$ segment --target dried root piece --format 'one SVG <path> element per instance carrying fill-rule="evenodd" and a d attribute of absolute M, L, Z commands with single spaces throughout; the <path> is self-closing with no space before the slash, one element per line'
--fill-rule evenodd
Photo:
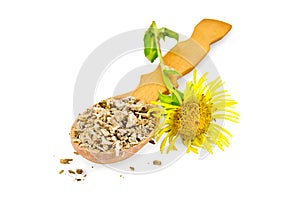
<path fill-rule="evenodd" d="M 131 171 L 134 171 L 136 169 L 132 166 L 129 167 Z"/>
<path fill-rule="evenodd" d="M 83 170 L 81 169 L 76 169 L 76 173 L 78 174 L 82 174 L 83 172 Z"/>
<path fill-rule="evenodd" d="M 70 174 L 74 174 L 76 173 L 72 170 L 68 170 L 68 171 Z"/>
<path fill-rule="evenodd" d="M 63 164 L 70 164 L 70 161 L 73 161 L 73 159 L 60 159 L 60 163 Z"/>
<path fill-rule="evenodd" d="M 136 145 L 143 140 L 147 138 L 149 134 L 153 131 L 156 125 L 156 120 L 154 116 L 150 116 L 148 112 L 152 105 L 146 105 L 132 97 L 128 97 L 120 99 L 108 99 L 100 102 L 89 108 L 77 117 L 74 126 L 74 133 L 73 142 L 79 144 L 79 146 L 87 150 L 95 152 L 114 151 L 117 155 L 121 151 Z"/>
<path fill-rule="evenodd" d="M 162 164 L 160 160 L 154 160 L 153 162 L 153 166 L 154 165 L 160 166 Z"/>

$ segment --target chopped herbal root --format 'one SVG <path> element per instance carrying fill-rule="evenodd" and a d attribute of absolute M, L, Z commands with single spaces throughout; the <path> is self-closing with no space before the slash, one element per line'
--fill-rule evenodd
<path fill-rule="evenodd" d="M 127 97 L 120 99 L 108 99 L 100 102 L 79 115 L 74 124 L 74 135 L 73 142 L 79 143 L 79 146 L 93 152 L 100 152 L 111 151 L 117 154 L 121 151 L 136 145 L 147 138 L 154 130 L 157 119 L 149 114 L 148 111 L 154 105 L 144 104 L 133 97 Z"/>
<path fill-rule="evenodd" d="M 71 161 L 73 161 L 73 159 L 60 159 L 60 163 L 63 164 L 70 164 Z"/>

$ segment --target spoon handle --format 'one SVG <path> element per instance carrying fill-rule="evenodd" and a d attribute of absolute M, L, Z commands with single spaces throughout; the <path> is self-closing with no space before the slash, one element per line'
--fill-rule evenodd
<path fill-rule="evenodd" d="M 200 61 L 204 58 L 210 49 L 210 45 L 219 40 L 223 38 L 231 29 L 231 25 L 227 23 L 221 21 L 210 19 L 204 19 L 195 26 L 192 36 L 188 39 L 184 41 L 180 42 L 167 53 L 164 57 L 164 61 L 167 66 L 173 68 L 179 72 L 183 75 L 188 73 L 195 68 Z M 131 95 L 139 99 L 143 100 L 147 103 L 158 100 L 158 91 L 163 93 L 167 93 L 167 89 L 164 84 L 161 73 L 159 65 L 153 72 L 146 74 L 141 75 L 140 81 L 138 87 L 133 91 L 122 95 L 117 97 L 123 97 Z M 177 81 L 178 77 L 173 76 L 171 79 L 174 86 L 178 87 Z"/>

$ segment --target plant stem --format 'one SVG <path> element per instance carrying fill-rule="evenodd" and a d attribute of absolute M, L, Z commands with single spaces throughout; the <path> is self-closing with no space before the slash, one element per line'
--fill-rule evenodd
<path fill-rule="evenodd" d="M 163 57 L 161 51 L 159 40 L 159 30 L 157 28 L 155 22 L 153 26 L 154 27 L 155 43 L 156 41 L 157 52 L 160 62 L 159 64 L 160 66 L 163 79 L 164 82 L 167 88 L 171 94 L 173 93 L 176 97 L 178 100 L 180 104 L 182 104 L 182 100 L 178 92 L 174 89 L 173 85 L 170 80 L 168 76 L 166 75 L 164 71 L 165 71 L 166 67 L 164 63 Z"/>

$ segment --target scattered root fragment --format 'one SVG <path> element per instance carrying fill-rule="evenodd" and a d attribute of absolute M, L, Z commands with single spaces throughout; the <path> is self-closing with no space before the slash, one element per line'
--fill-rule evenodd
<path fill-rule="evenodd" d="M 76 155 L 78 155 L 80 154 L 76 151 L 72 152 Z"/>
<path fill-rule="evenodd" d="M 131 166 L 129 167 L 132 172 L 133 170 L 134 172 L 135 168 Z"/>
<path fill-rule="evenodd" d="M 72 170 L 68 170 L 69 173 L 72 174 L 77 174 Z"/>
<path fill-rule="evenodd" d="M 160 166 L 162 164 L 160 160 L 154 160 L 153 162 L 153 166 L 154 165 Z"/>
<path fill-rule="evenodd" d="M 83 172 L 83 170 L 81 169 L 76 169 L 76 173 L 78 174 L 82 174 Z"/>
<path fill-rule="evenodd" d="M 81 181 L 85 180 L 85 179 L 87 175 L 82 169 L 76 169 L 76 171 L 74 171 L 70 169 L 71 170 L 67 170 L 65 173 L 65 170 L 60 170 L 59 173 L 60 174 L 66 173 L 64 174 L 67 175 L 73 178 L 75 182 L 76 181 Z"/>
<path fill-rule="evenodd" d="M 148 142 L 154 145 L 155 144 L 156 144 L 154 140 L 152 139 Z"/>
<path fill-rule="evenodd" d="M 59 175 L 63 174 L 70 177 L 75 181 L 84 181 L 87 175 L 85 171 L 82 169 L 78 168 L 74 169 L 70 168 L 69 164 L 74 160 L 70 158 L 63 158 L 65 159 L 60 159 L 60 164 L 64 164 L 63 169 L 61 169 L 58 173 Z M 74 154 L 76 154 L 75 151 Z"/>
<path fill-rule="evenodd" d="M 60 159 L 60 163 L 63 164 L 70 164 L 70 161 L 73 161 L 73 159 Z"/>

